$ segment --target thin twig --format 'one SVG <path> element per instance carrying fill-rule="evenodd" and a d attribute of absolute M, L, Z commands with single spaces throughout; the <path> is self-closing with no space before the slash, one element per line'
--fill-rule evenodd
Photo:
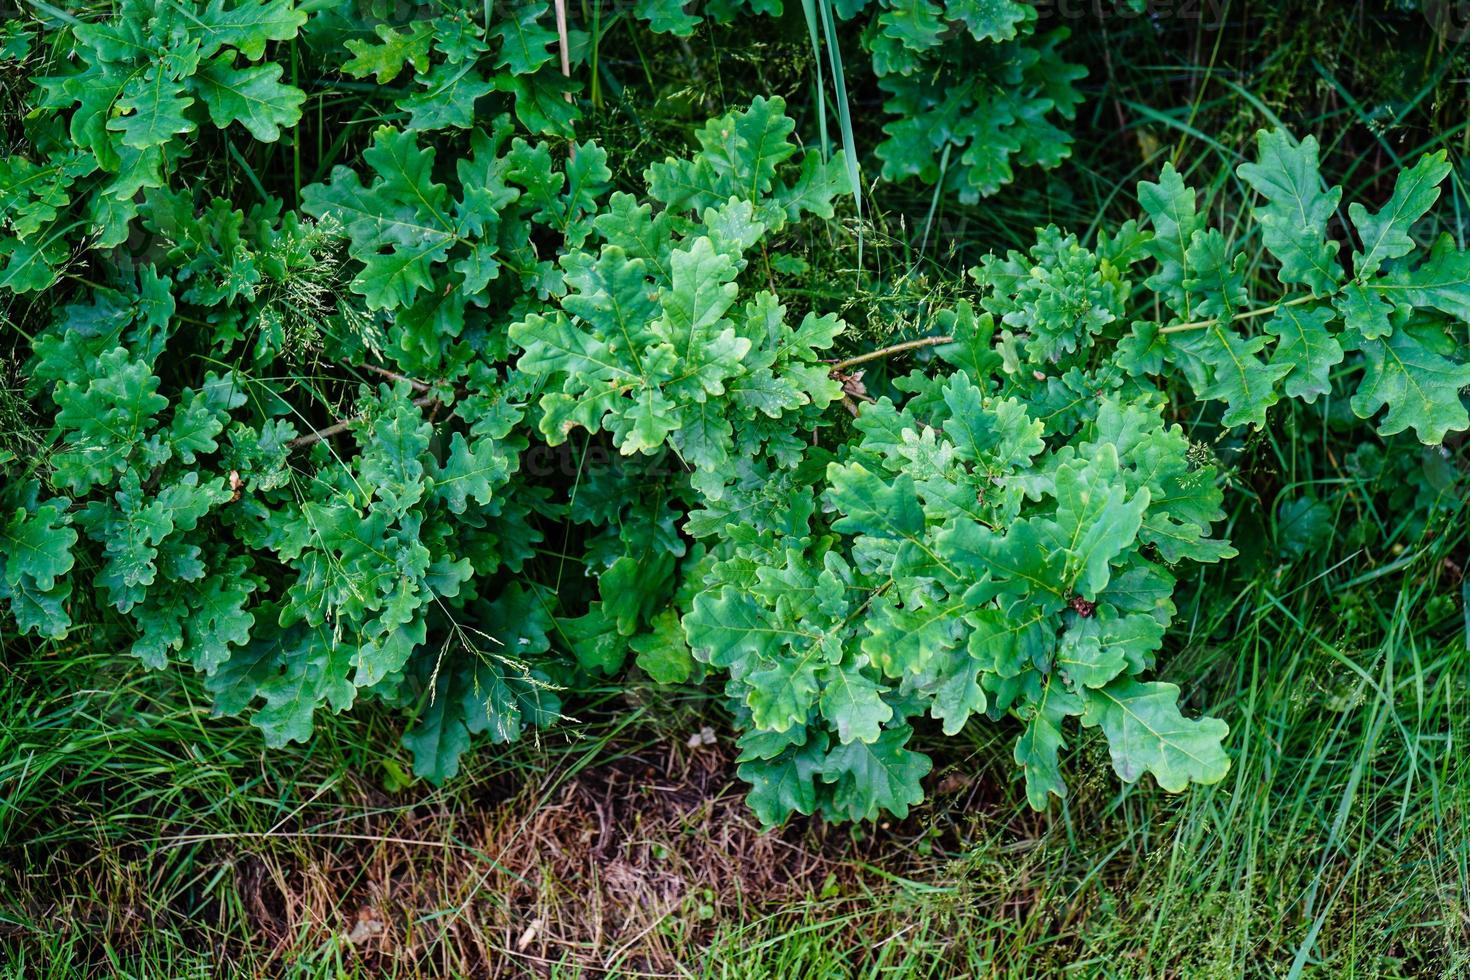
<path fill-rule="evenodd" d="M 1219 317 L 1168 326 L 1158 331 L 1162 335 L 1209 328 L 1224 322 L 1234 322 L 1270 314 L 1286 307 L 1293 306 L 1319 299 L 1315 296 L 1303 296 L 1292 300 L 1281 302 L 1267 306 L 1243 311 L 1226 319 Z"/>
<path fill-rule="evenodd" d="M 287 445 L 290 449 L 302 448 L 326 440 L 347 430 L 355 422 L 364 418 L 366 414 L 360 414 L 351 419 L 340 421 L 322 429 L 311 432 L 290 441 Z M 413 400 L 412 404 L 421 407 L 439 402 L 437 398 L 431 394 Z"/>
<path fill-rule="evenodd" d="M 955 342 L 954 337 L 947 335 L 922 338 L 897 344 L 831 364 L 830 370 L 834 372 L 846 370 L 861 364 L 906 351 Z"/>
<path fill-rule="evenodd" d="M 432 385 L 426 382 L 400 374 L 386 368 L 370 364 L 362 364 L 361 368 L 391 380 L 407 383 L 419 392 L 424 393 L 432 391 Z"/>

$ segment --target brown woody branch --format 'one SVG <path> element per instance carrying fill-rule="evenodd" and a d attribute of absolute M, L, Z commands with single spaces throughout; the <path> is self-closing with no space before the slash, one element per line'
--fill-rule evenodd
<path fill-rule="evenodd" d="M 831 367 L 831 372 L 840 372 L 865 363 L 907 351 L 946 344 L 954 342 L 954 337 L 947 335 L 941 335 L 908 341 L 836 362 Z"/>

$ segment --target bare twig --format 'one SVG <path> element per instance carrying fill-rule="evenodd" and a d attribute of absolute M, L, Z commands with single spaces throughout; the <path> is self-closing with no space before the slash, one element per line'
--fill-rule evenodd
<path fill-rule="evenodd" d="M 1208 328 L 1224 322 L 1233 322 L 1270 314 L 1284 308 L 1309 302 L 1320 297 L 1309 295 L 1263 307 L 1243 311 L 1226 318 L 1217 317 L 1203 320 L 1171 325 L 1160 329 L 1159 334 L 1164 335 Z"/>
<path fill-rule="evenodd" d="M 394 381 L 403 382 L 408 384 L 421 393 L 426 393 L 432 391 L 432 385 L 426 382 L 400 374 L 386 368 L 370 364 L 362 364 L 363 369 Z"/>
<path fill-rule="evenodd" d="M 954 337 L 947 335 L 922 338 L 897 344 L 834 363 L 831 367 L 832 372 L 845 371 L 855 366 L 903 352 L 927 347 L 953 343 Z"/>
<path fill-rule="evenodd" d="M 351 419 L 342 420 L 324 428 L 310 432 L 290 441 L 287 445 L 290 449 L 302 448 L 326 440 L 347 430 L 353 423 L 362 419 L 364 415 L 360 414 Z M 420 407 L 438 403 L 438 399 L 432 395 L 427 395 L 413 400 L 412 404 Z"/>

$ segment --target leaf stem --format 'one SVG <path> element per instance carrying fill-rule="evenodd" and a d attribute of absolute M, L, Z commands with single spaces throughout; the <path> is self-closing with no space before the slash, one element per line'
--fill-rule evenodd
<path fill-rule="evenodd" d="M 885 357 L 911 350 L 940 345 L 954 342 L 954 337 L 947 335 L 940 335 L 903 342 L 840 361 L 831 365 L 831 371 L 843 371 L 855 366 Z"/>

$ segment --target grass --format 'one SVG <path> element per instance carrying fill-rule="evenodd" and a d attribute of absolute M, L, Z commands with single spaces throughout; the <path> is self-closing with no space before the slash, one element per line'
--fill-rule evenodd
<path fill-rule="evenodd" d="M 189 672 L 149 673 L 107 649 L 0 641 L 0 975 L 23 977 L 642 975 L 712 977 L 1458 977 L 1470 975 L 1470 741 L 1465 446 L 1440 454 L 1397 439 L 1376 455 L 1334 424 L 1331 407 L 1279 411 L 1268 434 L 1211 446 L 1231 468 L 1237 507 L 1228 530 L 1243 555 L 1182 585 L 1163 677 L 1185 685 L 1192 706 L 1228 721 L 1233 768 L 1223 783 L 1176 796 L 1116 782 L 1099 739 L 1069 746 L 1072 797 L 1045 815 L 1027 809 L 1009 758 L 1015 726 L 974 723 L 957 740 L 921 732 L 936 760 L 929 802 L 908 819 L 852 829 L 805 822 L 762 835 L 743 807 L 726 724 L 701 692 L 608 689 L 573 706 L 579 722 L 513 748 L 481 748 L 445 790 L 408 782 L 393 719 L 366 709 L 322 720 L 311 745 L 266 753 L 248 724 L 214 718 Z M 1276 117 L 1321 135 L 1329 168 L 1357 191 L 1381 198 L 1386 171 L 1429 146 L 1465 147 L 1463 73 L 1411 19 L 1364 23 L 1353 8 L 1301 3 L 1232 20 L 1224 31 L 1147 18 L 1108 28 L 1110 59 L 1095 67 L 1074 159 L 1054 175 L 1028 174 L 1000 199 L 962 212 L 918 189 L 883 192 L 863 220 L 867 280 L 854 281 L 855 239 L 800 242 L 814 268 L 808 301 L 842 309 L 871 337 L 913 334 L 974 253 L 1024 244 L 1034 226 L 1054 220 L 1080 232 L 1133 216 L 1127 185 L 1175 158 L 1216 195 L 1217 218 L 1243 206 L 1233 169 L 1252 129 Z M 828 53 L 811 50 L 801 17 L 796 25 L 702 79 L 682 54 L 664 78 L 607 45 L 600 55 L 610 106 L 600 120 L 630 174 L 712 109 L 703 100 L 771 90 L 799 99 Z M 860 147 L 876 139 L 861 57 L 844 62 L 851 91 L 837 89 Z M 1444 228 L 1463 233 L 1464 194 L 1457 189 L 1438 212 Z M 660 117 L 635 101 L 639 77 L 672 109 Z M 1085 29 L 1078 26 L 1077 56 L 1097 60 Z M 689 744 L 708 725 L 716 743 Z"/>
<path fill-rule="evenodd" d="M 800 976 L 1460 976 L 1470 967 L 1470 872 L 1466 623 L 1450 594 L 1467 548 L 1463 503 L 1451 498 L 1418 530 L 1413 523 L 1355 556 L 1282 561 L 1283 530 L 1270 528 L 1258 564 L 1202 581 L 1183 612 L 1185 641 L 1163 673 L 1191 680 L 1191 700 L 1229 720 L 1234 767 L 1224 783 L 1171 798 L 1146 785 L 1120 789 L 1096 739 L 1072 747 L 1073 797 L 1045 816 L 1029 812 L 1008 763 L 1010 728 L 973 724 L 961 740 L 934 739 L 933 800 L 908 820 L 863 829 L 800 824 L 763 837 L 742 809 L 722 730 L 716 747 L 690 748 L 687 736 L 708 720 L 693 701 L 649 712 L 637 703 L 590 707 L 579 737 L 474 754 L 471 770 L 442 792 L 415 785 L 389 792 L 377 753 L 392 752 L 391 731 L 371 713 L 332 719 L 310 747 L 264 754 L 248 726 L 210 719 L 186 677 L 159 677 L 84 650 L 40 656 L 8 647 L 0 680 L 0 946 L 6 975 L 179 976 L 585 975 Z M 1389 522 L 1384 486 L 1359 478 L 1302 487 L 1341 504 L 1334 521 Z M 1287 460 L 1312 448 L 1299 439 L 1275 449 Z M 1254 507 L 1234 517 L 1243 531 Z"/>

